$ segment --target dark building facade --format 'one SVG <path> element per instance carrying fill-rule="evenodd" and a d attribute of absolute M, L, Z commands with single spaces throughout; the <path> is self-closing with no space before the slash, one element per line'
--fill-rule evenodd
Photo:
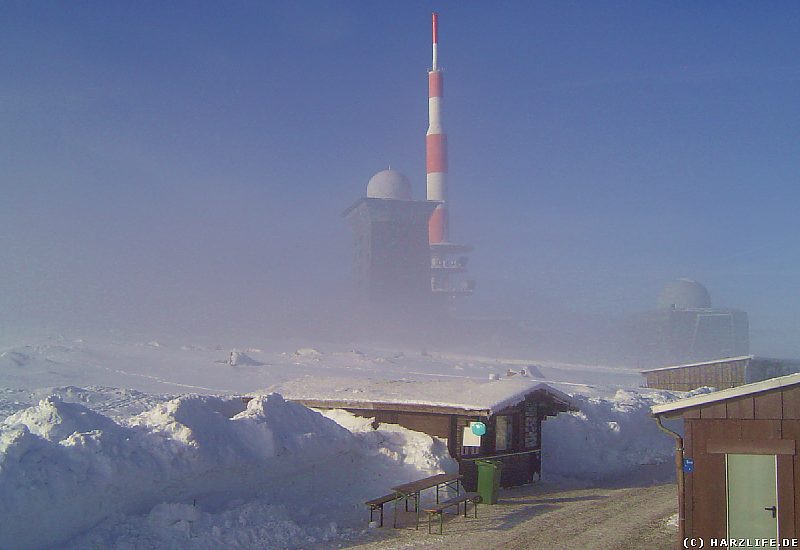
<path fill-rule="evenodd" d="M 373 198 L 367 197 L 359 200 L 343 214 L 352 227 L 355 246 L 353 268 L 358 293 L 369 302 L 392 302 L 411 301 L 417 303 L 429 300 L 431 295 L 430 252 L 427 240 L 428 220 L 436 204 L 424 201 Z"/>
<path fill-rule="evenodd" d="M 354 243 L 353 267 L 356 292 L 362 303 L 372 309 L 374 313 L 397 314 L 404 308 L 411 312 L 431 302 L 431 255 L 428 239 L 428 220 L 438 203 L 433 201 L 416 201 L 411 199 L 411 185 L 407 178 L 395 170 L 389 169 L 377 173 L 368 183 L 366 197 L 361 198 L 342 213 L 352 228 Z"/>

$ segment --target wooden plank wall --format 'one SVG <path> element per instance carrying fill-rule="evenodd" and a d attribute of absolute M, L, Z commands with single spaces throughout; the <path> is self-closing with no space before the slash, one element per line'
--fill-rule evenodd
<path fill-rule="evenodd" d="M 397 423 L 402 426 L 412 430 L 443 438 L 448 438 L 450 434 L 450 419 L 449 415 L 435 415 L 415 413 L 397 413 Z"/>
<path fill-rule="evenodd" d="M 690 391 L 699 387 L 708 386 L 723 389 L 739 386 L 745 384 L 745 379 L 747 360 L 684 367 L 645 373 L 647 387 L 681 391 Z"/>
<path fill-rule="evenodd" d="M 686 536 L 724 538 L 727 534 L 725 453 L 707 453 L 709 440 L 718 445 L 733 441 L 753 449 L 774 447 L 766 442 L 778 440 L 794 440 L 797 446 L 800 441 L 800 386 L 737 398 L 688 410 L 684 414 L 684 437 L 685 457 L 695 459 L 695 471 L 685 475 L 685 500 Z M 800 523 L 800 497 L 794 487 L 800 489 L 800 456 L 779 453 L 777 461 L 779 494 L 779 537 L 794 538 L 798 536 Z"/>

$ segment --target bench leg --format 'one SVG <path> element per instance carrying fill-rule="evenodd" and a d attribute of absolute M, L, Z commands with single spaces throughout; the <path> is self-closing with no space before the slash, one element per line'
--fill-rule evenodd
<path fill-rule="evenodd" d="M 383 527 L 384 519 L 384 510 L 383 503 L 380 508 L 380 527 Z"/>
<path fill-rule="evenodd" d="M 431 534 L 432 515 L 432 514 L 429 513 L 428 516 L 428 533 Z"/>
<path fill-rule="evenodd" d="M 443 533 L 443 513 L 440 512 L 439 517 L 440 515 L 440 530 L 439 534 L 442 535 Z"/>
<path fill-rule="evenodd" d="M 474 507 L 474 515 L 477 520 L 478 517 L 477 511 L 478 507 L 478 504 L 476 500 L 474 503 L 473 501 Z"/>
<path fill-rule="evenodd" d="M 397 528 L 397 512 L 398 502 L 399 498 L 394 500 L 393 507 L 393 528 Z"/>

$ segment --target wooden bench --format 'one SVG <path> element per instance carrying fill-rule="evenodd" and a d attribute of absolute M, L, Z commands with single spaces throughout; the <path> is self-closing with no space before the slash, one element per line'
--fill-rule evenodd
<path fill-rule="evenodd" d="M 436 503 L 439 504 L 439 495 L 441 489 L 454 489 L 458 495 L 460 482 L 463 477 L 461 474 L 438 474 L 390 488 L 398 494 L 398 501 L 401 497 L 405 502 L 406 511 L 408 511 L 408 498 L 414 499 L 414 507 L 416 518 L 415 528 L 419 530 L 420 499 L 422 491 L 431 488 L 436 488 Z M 397 528 L 397 501 L 395 501 L 394 510 L 394 519 L 393 526 Z"/>
<path fill-rule="evenodd" d="M 440 534 L 443 534 L 443 511 L 449 507 L 456 506 L 457 510 L 456 514 L 458 514 L 460 509 L 460 504 L 464 502 L 464 517 L 467 517 L 467 503 L 471 501 L 474 505 L 475 518 L 477 518 L 477 505 L 481 499 L 480 495 L 476 492 L 467 492 L 424 510 L 428 515 L 428 530 L 431 534 L 432 519 L 434 515 L 438 515 L 440 520 Z"/>
<path fill-rule="evenodd" d="M 380 526 L 383 527 L 383 508 L 384 504 L 394 501 L 401 496 L 394 492 L 365 502 L 366 505 L 370 507 L 370 524 L 373 520 L 373 514 L 375 510 L 380 510 Z"/>

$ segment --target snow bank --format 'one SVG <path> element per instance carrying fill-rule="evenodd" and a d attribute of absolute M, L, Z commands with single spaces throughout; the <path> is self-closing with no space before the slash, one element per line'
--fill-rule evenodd
<path fill-rule="evenodd" d="M 111 419 L 88 409 L 80 404 L 64 402 L 59 396 L 53 395 L 42 400 L 37 407 L 25 409 L 10 416 L 4 421 L 5 425 L 25 425 L 31 433 L 50 441 L 60 441 L 67 438 L 75 432 L 90 432 L 96 430 L 106 430 L 109 434 L 119 430 L 119 426 Z"/>
<path fill-rule="evenodd" d="M 0 422 L 7 417 L 24 409 L 34 406 L 42 400 L 52 396 L 69 403 L 79 403 L 97 412 L 115 419 L 127 418 L 145 411 L 174 396 L 159 396 L 145 393 L 135 390 L 115 387 L 95 386 L 78 387 L 70 385 L 66 386 L 26 390 L 0 387 Z"/>
<path fill-rule="evenodd" d="M 582 479 L 598 480 L 609 479 L 627 475 L 643 466 L 672 463 L 674 459 L 674 440 L 661 431 L 649 414 L 651 405 L 664 403 L 686 394 L 675 392 L 652 390 L 619 390 L 612 397 L 586 397 L 578 395 L 572 396 L 581 412 L 560 414 L 543 422 L 542 445 L 543 474 Z"/>
<path fill-rule="evenodd" d="M 11 415 L 0 424 L 0 548 L 39 548 L 57 545 L 77 548 L 197 546 L 203 548 L 296 547 L 347 536 L 354 532 L 339 521 L 363 522 L 365 500 L 385 493 L 390 486 L 453 467 L 442 442 L 398 427 L 385 427 L 375 432 L 357 428 L 353 434 L 336 422 L 298 404 L 287 402 L 277 393 L 244 403 L 239 399 L 202 396 L 188 396 L 165 401 L 136 416 L 116 421 L 77 403 L 68 403 L 55 396 L 47 397 L 34 406 Z M 32 529 L 31 518 L 47 518 Z"/>
<path fill-rule="evenodd" d="M 347 429 L 361 439 L 366 449 L 388 456 L 399 465 L 415 469 L 420 472 L 431 475 L 442 472 L 451 473 L 458 473 L 458 464 L 448 453 L 446 441 L 420 432 L 413 431 L 395 424 L 379 424 L 377 429 L 373 429 L 373 419 L 360 417 L 343 410 L 328 410 L 319 412 Z"/>
<path fill-rule="evenodd" d="M 263 366 L 263 363 L 254 359 L 242 351 L 232 350 L 226 364 L 230 366 Z"/>

